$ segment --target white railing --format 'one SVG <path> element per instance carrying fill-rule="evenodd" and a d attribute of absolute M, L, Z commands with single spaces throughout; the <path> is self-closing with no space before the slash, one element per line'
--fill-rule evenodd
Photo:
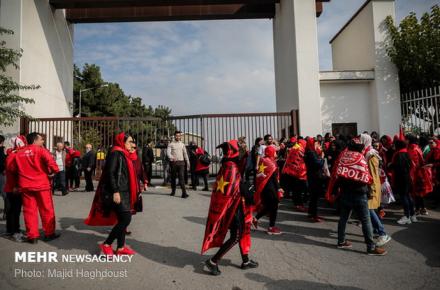
<path fill-rule="evenodd" d="M 425 89 L 408 93 L 401 94 L 401 102 L 402 124 L 406 131 L 409 131 L 418 134 L 423 133 L 439 135 L 440 133 L 440 114 L 439 110 L 440 100 L 440 87 L 435 87 L 433 88 Z"/>

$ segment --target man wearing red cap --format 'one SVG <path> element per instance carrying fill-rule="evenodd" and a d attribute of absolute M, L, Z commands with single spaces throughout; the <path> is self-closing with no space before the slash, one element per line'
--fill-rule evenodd
<path fill-rule="evenodd" d="M 14 160 L 10 166 L 11 172 L 17 176 L 18 191 L 22 192 L 23 198 L 23 213 L 27 232 L 28 242 L 33 243 L 37 243 L 39 237 L 38 220 L 38 213 L 39 211 L 45 236 L 47 241 L 60 237 L 55 232 L 55 217 L 49 177 L 60 170 L 52 157 L 51 153 L 42 146 L 44 142 L 42 136 L 35 132 L 27 135 L 26 137 L 28 145 L 16 152 Z"/>

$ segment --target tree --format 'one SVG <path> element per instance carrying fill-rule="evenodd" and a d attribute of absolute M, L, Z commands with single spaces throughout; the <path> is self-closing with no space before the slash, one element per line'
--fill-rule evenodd
<path fill-rule="evenodd" d="M 15 69 L 19 69 L 18 62 L 24 51 L 7 48 L 5 40 L 0 40 L 0 115 L 0 125 L 5 126 L 12 126 L 19 117 L 31 117 L 23 111 L 22 106 L 24 104 L 34 103 L 33 99 L 20 96 L 19 92 L 21 91 L 38 89 L 39 85 L 22 85 L 13 80 L 13 78 L 5 75 L 6 70 L 11 66 Z M 12 35 L 14 32 L 10 30 L 0 27 L 0 36 L 5 35 Z"/>
<path fill-rule="evenodd" d="M 405 92 L 434 87 L 440 85 L 440 7 L 436 5 L 431 8 L 431 12 L 423 14 L 419 22 L 415 13 L 411 13 L 400 22 L 399 26 L 396 26 L 391 16 L 387 17 L 385 22 L 390 38 L 390 44 L 387 48 L 387 52 L 391 59 L 398 69 L 401 90 Z"/>
<path fill-rule="evenodd" d="M 175 127 L 171 122 L 167 122 L 171 114 L 171 109 L 165 106 L 159 106 L 156 108 L 143 104 L 142 98 L 126 95 L 117 83 L 108 83 L 103 80 L 99 66 L 92 64 L 84 64 L 82 70 L 75 65 L 74 68 L 74 116 L 78 116 L 79 112 L 79 90 L 91 89 L 81 93 L 81 117 L 106 116 L 131 117 L 142 117 L 146 118 L 142 122 L 136 121 L 126 121 L 118 123 L 118 129 L 133 134 L 142 145 L 149 139 L 156 140 L 162 136 L 168 136 L 168 132 L 174 132 Z M 114 130 L 111 124 L 101 123 L 100 128 L 107 126 L 105 130 L 110 131 Z M 87 123 L 82 126 L 82 130 L 87 130 Z M 99 138 L 105 138 L 104 135 Z M 104 83 L 107 86 L 103 87 Z"/>

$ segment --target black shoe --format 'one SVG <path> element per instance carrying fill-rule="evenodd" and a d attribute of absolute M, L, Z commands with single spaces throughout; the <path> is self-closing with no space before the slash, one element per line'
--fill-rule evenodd
<path fill-rule="evenodd" d="M 65 192 L 63 192 L 62 195 L 63 196 L 67 195 L 69 192 L 67 191 Z"/>
<path fill-rule="evenodd" d="M 205 188 L 201 191 L 210 191 L 209 188 Z"/>
<path fill-rule="evenodd" d="M 183 193 L 181 197 L 183 198 L 187 198 L 190 196 L 188 194 L 184 193 L 184 195 Z"/>
<path fill-rule="evenodd" d="M 221 273 L 221 272 L 218 267 L 218 265 L 213 263 L 210 258 L 204 263 L 208 269 L 210 274 L 216 276 L 220 275 Z"/>
<path fill-rule="evenodd" d="M 252 261 L 254 260 L 249 260 L 249 261 L 245 263 L 244 261 L 241 265 L 241 269 L 246 270 L 246 269 L 257 268 L 259 266 L 258 262 Z"/>
<path fill-rule="evenodd" d="M 38 242 L 38 238 L 33 238 L 29 239 L 29 238 L 25 241 L 28 243 L 33 244 L 37 244 Z"/>
<path fill-rule="evenodd" d="M 175 192 L 173 192 L 169 195 L 171 196 L 175 196 Z"/>
<path fill-rule="evenodd" d="M 45 236 L 44 241 L 46 241 L 46 242 L 54 240 L 60 237 L 61 234 L 57 233 L 54 233 L 54 234 L 47 236 Z"/>
<path fill-rule="evenodd" d="M 198 189 L 196 188 L 198 187 L 194 186 L 193 185 L 192 190 L 196 191 Z"/>

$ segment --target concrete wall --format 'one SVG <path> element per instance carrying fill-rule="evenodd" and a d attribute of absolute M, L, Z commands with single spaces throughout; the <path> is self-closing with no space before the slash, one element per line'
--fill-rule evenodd
<path fill-rule="evenodd" d="M 315 135 L 322 132 L 320 116 L 319 64 L 318 57 L 318 47 L 316 13 L 315 0 L 282 0 L 276 6 L 276 13 L 273 23 L 275 66 L 276 92 L 276 99 L 277 111 L 288 111 L 294 109 L 299 109 L 299 121 L 300 133 L 304 135 Z"/>
<path fill-rule="evenodd" d="M 372 129 L 382 134 L 388 134 L 393 135 L 398 132 L 401 118 L 400 107 L 400 93 L 398 75 L 397 71 L 394 65 L 386 54 L 387 34 L 384 24 L 385 18 L 389 15 L 395 18 L 395 13 L 394 0 L 369 0 L 355 16 L 332 41 L 333 70 L 374 70 L 375 78 L 370 84 L 370 104 L 371 109 L 368 113 L 372 121 L 371 125 Z"/>
<path fill-rule="evenodd" d="M 360 11 L 358 15 L 352 20 L 348 26 L 344 28 L 340 34 L 331 42 L 333 70 L 339 71 L 344 70 L 369 70 L 374 68 L 375 64 L 374 31 L 372 9 L 372 5 L 370 3 Z"/>
<path fill-rule="evenodd" d="M 372 107 L 371 92 L 371 82 L 367 81 L 349 81 L 345 82 L 321 82 L 320 90 L 321 92 L 321 112 L 323 133 L 332 132 L 332 123 L 357 123 L 358 132 L 368 131 L 370 132 L 375 130 L 371 116 Z"/>
<path fill-rule="evenodd" d="M 20 61 L 20 69 L 7 72 L 22 84 L 38 84 L 42 88 L 32 91 L 21 91 L 20 95 L 35 99 L 35 104 L 24 105 L 26 112 L 34 117 L 71 117 L 71 105 L 73 101 L 73 26 L 66 21 L 63 10 L 53 10 L 50 6 L 48 0 L 0 0 L 1 17 L 0 22 L 1 26 L 12 29 L 15 33 L 13 41 L 7 40 L 9 45 L 23 49 L 23 55 Z M 0 127 L 0 132 L 10 135 L 18 133 L 19 128 L 18 124 L 7 128 Z"/>

